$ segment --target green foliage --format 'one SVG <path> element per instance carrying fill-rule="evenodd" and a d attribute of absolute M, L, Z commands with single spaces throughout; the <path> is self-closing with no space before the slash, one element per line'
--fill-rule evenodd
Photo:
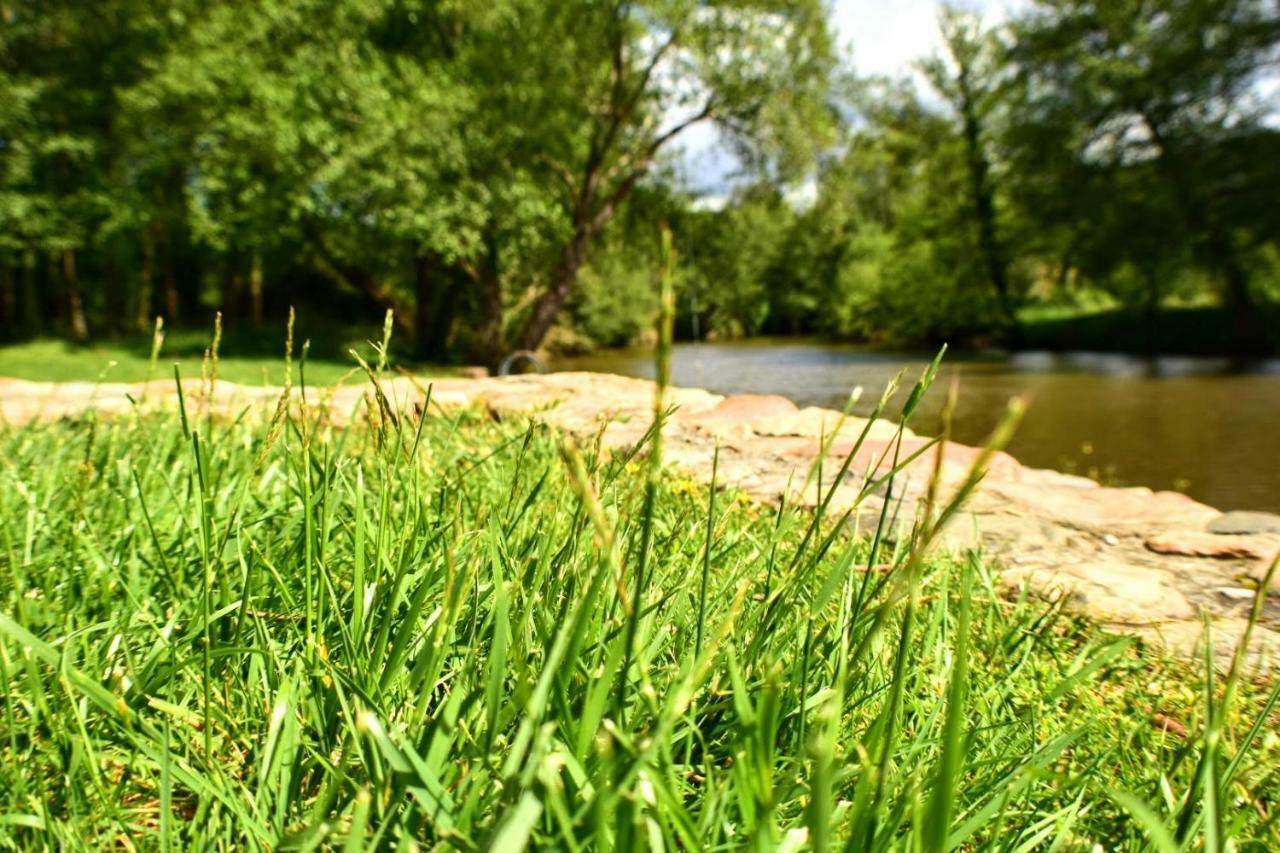
<path fill-rule="evenodd" d="M 149 329 L 156 315 L 192 324 L 214 311 L 258 321 L 298 303 L 324 304 L 341 319 L 378 321 L 389 307 L 423 359 L 496 361 L 513 347 L 539 347 L 556 324 L 583 346 L 627 342 L 645 328 L 652 311 L 657 227 L 669 220 L 686 252 L 680 272 L 681 334 L 817 333 L 879 341 L 1019 339 L 1014 319 L 1029 301 L 1071 302 L 1073 288 L 1100 290 L 1149 316 L 1186 299 L 1214 299 L 1236 315 L 1242 346 L 1264 343 L 1253 305 L 1276 298 L 1280 215 L 1269 194 L 1280 179 L 1280 136 L 1263 93 L 1280 46 L 1280 26 L 1265 0 L 1125 0 L 1103 6 L 1081 0 L 1042 0 L 995 29 L 950 6 L 940 16 L 942 52 L 921 62 L 917 82 L 853 79 L 833 46 L 827 5 L 818 0 L 625 2 L 502 0 L 487 3 L 341 0 L 161 0 L 6 0 L 0 7 L 0 329 L 5 336 L 118 334 Z M 741 168 L 720 207 L 689 197 L 669 153 L 696 126 L 713 126 Z"/>
<path fill-rule="evenodd" d="M 599 251 L 596 259 L 582 271 L 578 294 L 569 311 L 573 329 L 583 335 L 591 347 L 625 346 L 636 341 L 645 330 L 652 327 L 652 319 L 658 306 L 653 284 L 655 274 L 652 259 L 642 254 L 624 251 Z"/>
<path fill-rule="evenodd" d="M 771 312 L 771 302 L 781 290 L 778 286 L 778 254 L 792 228 L 793 213 L 781 195 L 769 186 L 751 187 L 721 211 L 694 213 L 687 219 L 681 241 L 686 247 L 688 273 L 684 283 L 681 305 L 692 312 L 696 307 L 704 332 L 729 337 L 757 334 L 763 330 Z"/>
<path fill-rule="evenodd" d="M 684 0 L 613 4 L 508 0 L 487 4 L 289 0 L 148 5 L 131 0 L 110 0 L 89 12 L 69 3 L 35 4 L 21 0 L 0 9 L 15 22 L 0 45 L 0 95 L 7 107 L 0 135 L 0 224 L 8 225 L 0 266 L 87 294 L 90 311 L 72 306 L 67 322 L 80 326 L 144 325 L 153 308 L 168 315 L 213 303 L 260 320 L 265 300 L 282 306 L 316 283 L 357 295 L 371 312 L 391 306 L 424 355 L 454 352 L 493 361 L 510 345 L 536 346 L 577 289 L 577 278 L 597 241 L 687 127 L 719 122 L 742 154 L 781 173 L 805 168 L 829 121 L 822 104 L 832 57 L 826 19 L 818 0 L 702 5 Z M 78 251 L 82 276 L 69 255 L 47 274 L 22 258 Z M 618 340 L 628 323 L 587 333 Z M 41 309 L 62 307 L 37 295 Z"/>
<path fill-rule="evenodd" d="M 1017 81 L 1010 96 L 1015 109 L 1010 139 L 1019 174 L 1030 176 L 1032 163 L 1042 171 L 1030 183 L 1024 209 L 1033 218 L 1047 194 L 1076 186 L 1077 193 L 1042 207 L 1050 223 L 1064 223 L 1062 252 L 1102 279 L 1121 266 L 1137 267 L 1149 279 L 1147 301 L 1158 304 L 1171 269 L 1193 267 L 1210 276 L 1225 304 L 1246 321 L 1256 297 L 1244 257 L 1253 247 L 1276 240 L 1277 233 L 1261 192 L 1272 179 L 1278 135 L 1264 121 L 1268 111 L 1256 93 L 1280 46 L 1280 18 L 1261 0 L 1119 2 L 1102 5 L 1071 0 L 1045 0 L 1014 25 L 1011 58 Z M 1258 159 L 1240 159 L 1247 150 Z"/>

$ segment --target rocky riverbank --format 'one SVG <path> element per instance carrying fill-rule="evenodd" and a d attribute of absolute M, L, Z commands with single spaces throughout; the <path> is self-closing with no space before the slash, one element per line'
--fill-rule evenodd
<path fill-rule="evenodd" d="M 1203 633 L 1202 612 L 1211 615 L 1218 664 L 1225 665 L 1243 633 L 1256 588 L 1280 549 L 1280 517 L 1258 513 L 1222 513 L 1178 493 L 1103 486 L 1084 478 L 1024 466 L 1006 454 L 997 454 L 962 516 L 947 529 L 941 548 L 981 548 L 1000 570 L 1001 583 L 1013 593 L 1023 588 L 1047 597 L 1068 596 L 1070 606 L 1117 631 L 1136 634 L 1177 655 L 1194 656 Z M 696 389 L 671 388 L 667 400 L 675 409 L 664 430 L 664 458 L 692 478 L 709 482 L 714 449 L 720 448 L 719 481 L 765 503 L 815 504 L 818 485 L 804 481 L 828 438 L 822 469 L 834 476 L 867 423 L 823 408 L 799 408 L 784 397 L 747 395 L 724 397 Z M 432 408 L 484 407 L 495 417 L 532 417 L 584 441 L 599 440 L 607 450 L 635 445 L 650 427 L 653 387 L 649 382 L 604 374 L 564 373 L 501 378 L 445 379 L 432 381 Z M 12 424 L 79 416 L 90 410 L 125 415 L 139 407 L 177 403 L 172 382 L 133 385 L 72 383 L 53 385 L 0 379 L 0 420 Z M 897 425 L 886 421 L 873 424 L 832 501 L 833 512 L 850 507 L 868 478 L 889 470 L 885 452 L 895 440 Z M 1274 670 L 1280 662 L 1280 587 L 1277 583 L 1251 644 L 1251 658 L 1257 668 Z M 307 399 L 337 424 L 366 416 L 365 386 L 339 386 Z M 889 499 L 903 503 L 898 518 L 909 518 L 930 477 L 936 456 L 932 449 L 906 467 Z M 211 400 L 216 412 L 232 415 L 248 407 L 274 405 L 279 389 L 218 384 Z M 422 410 L 425 381 L 399 377 L 382 384 L 391 405 L 404 411 Z M 962 481 L 979 450 L 948 442 L 941 475 L 943 485 Z M 857 517 L 876 518 L 886 495 L 872 493 L 859 507 Z M 906 431 L 901 448 L 905 456 L 925 446 L 929 440 Z M 188 390 L 191 407 L 209 406 L 203 392 Z"/>

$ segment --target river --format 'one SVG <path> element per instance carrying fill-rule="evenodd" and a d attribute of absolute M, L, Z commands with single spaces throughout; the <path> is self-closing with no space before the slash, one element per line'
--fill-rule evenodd
<path fill-rule="evenodd" d="M 962 443 L 981 444 L 1001 417 L 1008 399 L 1025 394 L 1032 404 L 1008 450 L 1023 463 L 1086 475 L 1108 484 L 1179 490 L 1220 509 L 1280 510 L 1280 360 L 1240 363 L 1225 359 L 1169 357 L 1146 358 L 1096 353 L 1015 353 L 950 355 L 912 425 L 919 433 L 935 434 L 950 377 L 959 376 L 960 395 L 952 435 Z M 866 415 L 890 378 L 906 368 L 908 387 L 930 358 L 924 354 L 895 353 L 810 341 L 764 339 L 746 342 L 681 344 L 673 349 L 673 383 L 723 393 L 768 393 L 784 395 L 799 404 L 841 408 L 856 385 L 865 389 L 855 412 Z M 587 370 L 653 378 L 652 351 L 625 348 L 558 360 L 555 370 Z"/>

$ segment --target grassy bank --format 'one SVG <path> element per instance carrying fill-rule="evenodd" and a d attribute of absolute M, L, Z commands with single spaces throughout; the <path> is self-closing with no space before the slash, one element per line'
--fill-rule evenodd
<path fill-rule="evenodd" d="M 80 344 L 54 338 L 0 345 L 0 377 L 51 382 L 136 382 L 172 376 L 173 364 L 177 363 L 185 377 L 200 377 L 203 356 L 210 343 L 210 328 L 165 329 L 153 364 L 154 335 L 131 335 Z M 299 321 L 295 333 L 298 344 L 310 342 L 306 375 L 308 384 L 323 385 L 364 380 L 349 354 L 352 349 L 371 362 L 377 357 L 372 342 L 382 339 L 381 327 L 344 325 L 323 320 Z M 283 385 L 285 366 L 279 354 L 285 331 L 285 323 L 263 326 L 235 322 L 222 329 L 218 377 L 243 385 Z M 397 351 L 397 363 L 424 375 L 450 375 L 456 368 L 415 362 Z"/>
<path fill-rule="evenodd" d="M 1028 307 L 1020 313 L 1018 348 L 1026 350 L 1073 351 L 1228 356 L 1241 354 L 1238 331 L 1228 311 L 1212 306 L 1164 308 L 1152 319 L 1134 310 L 1041 305 Z M 62 382 L 83 381 L 134 382 L 171 375 L 173 363 L 178 363 L 186 376 L 199 376 L 210 333 L 208 328 L 188 328 L 166 331 L 156 366 L 152 368 L 152 336 L 130 335 L 81 344 L 53 338 L 0 345 L 0 376 L 36 381 Z M 371 343 L 382 336 L 380 327 L 342 324 L 322 317 L 298 324 L 297 341 L 310 340 L 313 345 L 308 358 L 307 383 L 319 385 L 363 381 L 359 371 L 353 370 L 349 351 L 354 349 L 369 361 L 376 357 Z M 278 355 L 284 324 L 260 326 L 239 322 L 224 329 L 218 376 L 239 384 L 283 384 L 285 373 Z M 1280 353 L 1280 306 L 1260 306 L 1262 344 L 1265 353 Z M 409 352 L 397 351 L 397 363 L 420 374 L 442 376 L 457 373 L 458 366 L 415 362 Z"/>
<path fill-rule="evenodd" d="M 837 518 L 754 506 L 648 466 L 643 451 L 602 459 L 528 423 L 497 423 L 477 412 L 333 432 L 307 419 L 210 423 L 197 412 L 5 429 L 0 434 L 0 755 L 0 842 L 22 847 L 140 846 L 157 849 L 431 845 L 455 848 L 835 848 L 1139 849 L 1149 843 L 1280 845 L 1274 794 L 1280 784 L 1274 693 L 1246 679 L 1205 681 L 1202 669 L 1156 658 L 1034 599 L 1000 597 L 990 568 L 977 558 L 926 554 L 927 523 L 912 542 L 848 540 Z"/>
<path fill-rule="evenodd" d="M 1045 307 L 1027 309 L 1020 316 L 1019 347 L 1032 350 L 1114 352 L 1133 354 L 1151 353 L 1200 356 L 1280 354 L 1280 305 L 1260 305 L 1257 310 L 1259 337 L 1251 351 L 1243 351 L 1239 328 L 1231 312 L 1217 306 L 1166 307 L 1150 316 L 1139 310 L 1125 309 L 1086 310 Z"/>

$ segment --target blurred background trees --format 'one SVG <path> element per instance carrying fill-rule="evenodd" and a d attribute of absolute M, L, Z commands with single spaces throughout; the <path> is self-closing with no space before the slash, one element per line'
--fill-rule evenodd
<path fill-rule="evenodd" d="M 583 348 L 634 342 L 650 324 L 658 221 L 670 221 L 681 247 L 679 334 L 686 336 L 815 333 L 884 343 L 1021 341 L 1035 317 L 1102 305 L 1124 313 L 1135 334 L 1155 345 L 1162 312 L 1175 305 L 1213 305 L 1232 321 L 1231 341 L 1248 350 L 1270 345 L 1267 308 L 1280 289 L 1280 135 L 1274 98 L 1280 23 L 1268 0 L 1040 0 L 1006 25 L 991 30 L 971 13 L 948 7 L 939 18 L 944 49 L 905 80 L 855 80 L 835 46 L 820 0 L 596 2 L 416 0 L 0 0 L 0 332 L 11 338 L 55 333 L 75 340 L 140 331 L 159 314 L 170 323 L 203 323 L 214 309 L 245 328 L 280 317 L 291 303 L 339 322 L 374 320 L 388 307 L 421 359 L 495 362 L 514 347 Z M 698 126 L 713 126 L 741 169 L 712 197 L 690 194 L 671 153 Z"/>

